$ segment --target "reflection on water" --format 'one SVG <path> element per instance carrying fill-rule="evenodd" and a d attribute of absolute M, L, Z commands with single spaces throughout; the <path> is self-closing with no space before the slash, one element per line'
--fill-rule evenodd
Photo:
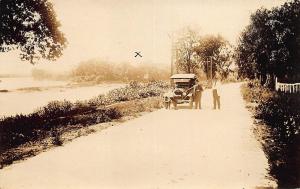
<path fill-rule="evenodd" d="M 23 77 L 21 78 L 0 78 L 1 82 L 0 83 L 0 90 L 9 90 L 9 91 L 18 89 L 22 88 L 43 87 L 50 87 L 59 86 L 63 86 L 67 84 L 67 82 L 63 81 L 58 81 L 40 80 L 34 80 L 33 78 L 29 77 Z"/>

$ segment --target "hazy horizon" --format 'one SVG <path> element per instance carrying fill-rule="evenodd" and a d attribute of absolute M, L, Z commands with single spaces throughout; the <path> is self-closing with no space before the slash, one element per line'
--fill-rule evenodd
<path fill-rule="evenodd" d="M 71 68 L 80 62 L 90 59 L 97 58 L 114 62 L 129 62 L 139 64 L 145 63 L 170 64 L 170 53 L 171 41 L 168 35 L 175 31 L 188 26 L 199 29 L 201 35 L 210 34 L 219 34 L 232 43 L 235 44 L 240 33 L 249 22 L 250 14 L 261 7 L 270 8 L 274 6 L 280 5 L 286 1 L 282 0 L 266 0 L 262 1 L 256 0 L 239 1 L 235 0 L 223 1 L 219 0 L 191 0 L 187 1 L 179 0 L 174 1 L 168 0 L 161 2 L 157 0 L 148 1 L 128 0 L 123 1 L 111 0 L 70 0 L 66 1 L 52 0 L 58 17 L 62 25 L 61 29 L 65 34 L 68 40 L 68 46 L 63 53 L 63 56 L 55 62 L 44 61 L 34 67 L 46 68 L 46 69 L 63 71 Z M 17 52 L 0 53 L 0 74 L 17 73 L 29 73 L 33 66 L 26 62 L 19 60 Z M 134 51 L 140 51 L 143 57 L 134 58 Z"/>

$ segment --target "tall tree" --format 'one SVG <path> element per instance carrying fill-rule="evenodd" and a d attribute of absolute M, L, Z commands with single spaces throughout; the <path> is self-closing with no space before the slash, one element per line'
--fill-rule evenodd
<path fill-rule="evenodd" d="M 300 55 L 300 0 L 293 0 L 271 10 L 269 10 L 262 8 L 256 11 L 251 17 L 250 25 L 242 32 L 237 49 L 237 60 L 240 76 L 250 78 L 259 77 L 261 80 L 261 84 L 266 84 L 270 86 L 273 86 L 275 76 L 290 81 L 299 80 L 300 62 L 299 63 Z"/>
<path fill-rule="evenodd" d="M 225 79 L 229 74 L 231 70 L 230 67 L 233 62 L 233 50 L 231 45 L 221 36 L 208 35 L 203 37 L 199 35 L 196 31 L 192 30 L 189 28 L 185 28 L 177 37 L 176 50 L 177 48 L 176 59 L 176 65 L 178 70 L 182 72 L 189 73 L 194 73 L 198 74 L 202 72 L 201 69 L 205 72 L 208 78 L 213 78 L 217 72 L 221 77 L 221 79 Z M 212 76 L 210 76 L 209 71 L 211 69 L 207 63 L 206 65 L 207 60 L 212 60 Z"/>
<path fill-rule="evenodd" d="M 197 47 L 195 47 L 195 51 L 199 58 L 201 63 L 201 66 L 208 76 L 209 74 L 209 70 L 212 69 L 212 77 L 215 77 L 216 73 L 220 75 L 222 79 L 225 79 L 228 75 L 230 71 L 230 67 L 233 62 L 232 59 L 233 55 L 233 51 L 231 46 L 228 41 L 227 41 L 221 36 L 208 35 L 201 38 Z M 205 62 L 212 60 L 212 68 L 210 68 L 210 64 L 208 64 Z"/>
<path fill-rule="evenodd" d="M 41 58 L 49 60 L 54 60 L 62 55 L 62 51 L 66 46 L 66 39 L 63 33 L 59 30 L 60 24 L 55 13 L 52 3 L 48 0 L 0 0 L 0 52 L 6 52 L 14 50 L 19 50 L 21 60 L 26 60 L 33 64 L 34 63 Z"/>
<path fill-rule="evenodd" d="M 263 84 L 266 80 L 267 76 L 267 72 L 270 68 L 269 59 L 270 54 L 273 43 L 274 37 L 272 34 L 270 25 L 266 25 L 270 19 L 270 11 L 266 9 L 262 8 L 257 10 L 255 14 L 251 16 L 251 23 L 246 29 L 243 33 L 238 46 L 239 52 L 239 56 L 238 64 L 244 63 L 245 69 L 241 67 L 243 73 L 248 74 L 251 78 L 255 77 L 259 75 Z M 257 70 L 249 70 L 249 68 L 254 68 Z"/>
<path fill-rule="evenodd" d="M 195 52 L 194 48 L 197 46 L 199 40 L 199 36 L 197 32 L 192 30 L 189 28 L 185 28 L 179 35 L 177 39 L 176 46 L 177 51 L 176 54 L 176 64 L 177 70 L 187 73 L 195 73 L 199 65 L 196 59 Z"/>

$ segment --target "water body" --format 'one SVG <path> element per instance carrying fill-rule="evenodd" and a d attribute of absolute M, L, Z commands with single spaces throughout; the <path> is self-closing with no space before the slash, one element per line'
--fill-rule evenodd
<path fill-rule="evenodd" d="M 90 86 L 81 86 L 75 85 L 65 81 L 47 81 L 49 80 L 38 81 L 31 78 L 0 78 L 0 90 L 8 90 L 8 92 L 0 92 L 0 116 L 8 116 L 22 113 L 27 114 L 32 112 L 39 107 L 46 105 L 49 101 L 58 100 L 68 100 L 74 102 L 78 100 L 87 100 L 100 94 L 104 94 L 113 89 L 121 87 L 126 84 L 102 84 Z"/>

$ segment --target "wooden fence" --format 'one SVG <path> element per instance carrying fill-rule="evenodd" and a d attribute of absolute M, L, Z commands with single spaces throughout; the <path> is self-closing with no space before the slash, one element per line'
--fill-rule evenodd
<path fill-rule="evenodd" d="M 275 84 L 275 88 L 278 92 L 279 91 L 287 93 L 296 93 L 300 92 L 300 83 L 281 83 L 277 81 L 277 77 L 276 79 Z"/>

